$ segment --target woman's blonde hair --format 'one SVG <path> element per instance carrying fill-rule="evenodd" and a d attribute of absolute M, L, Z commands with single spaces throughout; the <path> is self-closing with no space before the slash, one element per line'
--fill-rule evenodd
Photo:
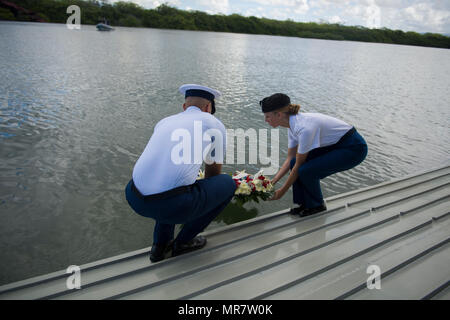
<path fill-rule="evenodd" d="M 286 106 L 277 110 L 273 110 L 276 112 L 279 112 L 286 113 L 289 115 L 294 115 L 298 114 L 299 111 L 301 107 L 299 104 L 290 104 Z"/>

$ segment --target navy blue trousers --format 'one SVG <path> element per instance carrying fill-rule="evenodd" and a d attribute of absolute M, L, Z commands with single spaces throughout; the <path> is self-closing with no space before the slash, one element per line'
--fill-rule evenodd
<path fill-rule="evenodd" d="M 177 236 L 176 241 L 180 243 L 185 243 L 193 239 L 196 235 L 204 230 L 211 222 L 227 205 L 231 200 L 236 189 L 235 183 L 229 175 L 223 174 L 196 181 L 191 192 L 173 196 L 162 200 L 144 200 L 138 197 L 131 189 L 131 180 L 128 184 L 125 190 L 126 198 L 132 209 L 141 216 L 152 218 L 156 220 L 153 236 L 153 244 L 165 244 L 174 238 L 174 234 L 175 224 L 183 224 L 184 226 Z"/>
<path fill-rule="evenodd" d="M 293 186 L 293 200 L 295 204 L 303 205 L 307 208 L 312 208 L 320 206 L 323 202 L 323 197 L 320 185 L 320 180 L 333 174 L 353 168 L 362 162 L 367 155 L 368 150 L 367 145 L 363 137 L 355 130 L 345 136 L 334 145 L 314 149 L 309 152 L 306 161 L 298 168 L 298 177 Z M 291 169 L 295 166 L 296 158 L 292 158 L 290 165 Z"/>

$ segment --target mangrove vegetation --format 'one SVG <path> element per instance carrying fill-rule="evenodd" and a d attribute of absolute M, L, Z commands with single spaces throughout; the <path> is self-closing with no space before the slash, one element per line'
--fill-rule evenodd
<path fill-rule="evenodd" d="M 186 11 L 164 4 L 154 9 L 146 9 L 132 2 L 116 2 L 111 4 L 107 1 L 85 0 L 0 0 L 0 20 L 33 21 L 60 23 L 66 23 L 69 16 L 66 11 L 70 5 L 78 5 L 81 9 L 81 24 L 96 24 L 106 18 L 112 26 L 118 26 L 172 29 L 257 34 L 322 39 L 358 41 L 435 47 L 444 48 L 450 48 L 450 37 L 435 33 L 428 33 L 406 32 L 399 30 L 391 30 L 386 28 L 376 29 L 371 29 L 361 26 L 348 26 L 340 24 L 295 22 L 291 20 L 281 21 L 272 19 L 253 17 L 247 17 L 237 14 L 226 15 L 218 14 L 210 14 L 199 11 Z"/>

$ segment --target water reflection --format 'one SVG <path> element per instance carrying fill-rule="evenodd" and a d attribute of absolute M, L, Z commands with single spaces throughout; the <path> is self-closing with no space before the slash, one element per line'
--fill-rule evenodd
<path fill-rule="evenodd" d="M 228 225 L 231 224 L 243 221 L 254 218 L 258 215 L 258 210 L 255 208 L 245 208 L 249 205 L 247 204 L 242 205 L 237 203 L 233 200 L 234 201 L 230 202 L 223 212 L 216 217 L 215 222 L 220 223 L 222 222 Z"/>

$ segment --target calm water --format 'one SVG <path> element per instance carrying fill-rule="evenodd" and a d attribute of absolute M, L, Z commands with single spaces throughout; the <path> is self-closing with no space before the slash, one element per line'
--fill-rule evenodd
<path fill-rule="evenodd" d="M 180 111 L 184 98 L 176 91 L 183 83 L 200 83 L 219 89 L 225 95 L 218 102 L 216 115 L 229 128 L 271 128 L 265 123 L 257 101 L 275 92 L 285 92 L 307 112 L 323 112 L 355 125 L 369 143 L 369 155 L 363 164 L 354 169 L 325 179 L 322 185 L 326 197 L 356 189 L 449 163 L 450 77 L 450 50 L 404 46 L 234 34 L 145 29 L 119 28 L 110 33 L 97 32 L 93 26 L 83 26 L 81 30 L 68 30 L 64 25 L 0 22 L 0 262 L 0 284 L 11 282 L 149 246 L 152 241 L 153 220 L 143 218 L 133 213 L 126 203 L 123 190 L 130 178 L 133 166 L 146 144 L 156 123 L 162 118 Z M 288 193 L 282 200 L 264 205 L 246 205 L 244 210 L 232 205 L 208 227 L 213 228 L 290 207 L 292 194 Z M 287 145 L 287 130 L 280 129 L 280 164 L 285 159 Z M 244 169 L 255 173 L 260 165 L 227 165 L 223 166 L 226 172 Z"/>

